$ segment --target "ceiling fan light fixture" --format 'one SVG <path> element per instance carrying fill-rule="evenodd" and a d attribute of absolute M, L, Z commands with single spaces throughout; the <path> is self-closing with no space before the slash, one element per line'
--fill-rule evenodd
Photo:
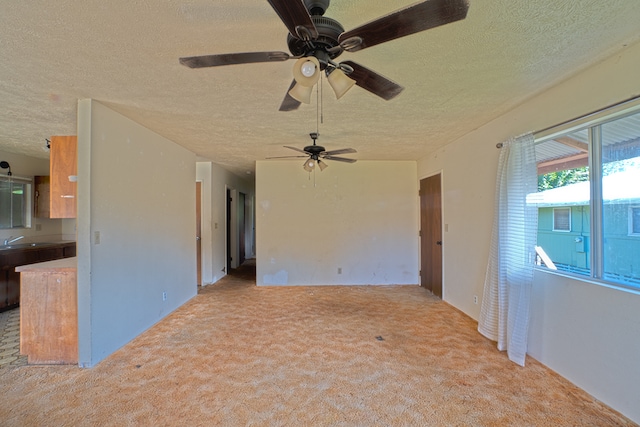
<path fill-rule="evenodd" d="M 318 165 L 321 171 L 322 171 L 328 167 L 328 164 L 324 163 L 322 160 L 318 160 Z"/>
<path fill-rule="evenodd" d="M 303 166 L 304 170 L 308 172 L 312 172 L 314 169 L 315 164 L 313 159 L 307 159 L 304 164 Z"/>
<path fill-rule="evenodd" d="M 330 72 L 327 77 L 328 81 L 334 92 L 336 96 L 336 99 L 340 99 L 351 87 L 356 84 L 356 81 L 350 78 L 340 69 L 337 68 Z"/>
<path fill-rule="evenodd" d="M 311 104 L 311 96 L 313 91 L 313 87 L 309 87 L 296 83 L 292 89 L 288 92 L 290 96 L 299 102 L 307 104 Z"/>
<path fill-rule="evenodd" d="M 309 56 L 298 59 L 294 65 L 293 70 L 294 79 L 296 80 L 297 84 L 308 87 L 313 87 L 317 83 L 320 78 L 320 64 L 317 58 L 313 56 Z"/>

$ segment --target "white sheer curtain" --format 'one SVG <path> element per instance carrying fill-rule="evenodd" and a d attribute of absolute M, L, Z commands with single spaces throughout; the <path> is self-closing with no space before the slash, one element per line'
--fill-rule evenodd
<path fill-rule="evenodd" d="M 537 191 L 537 169 L 535 155 L 534 139 L 531 133 L 503 142 L 500 153 L 496 186 L 496 195 L 494 219 L 489 259 L 485 279 L 483 298 L 478 328 L 479 332 L 488 338 L 497 342 L 499 351 L 506 350 L 510 360 L 524 367 L 527 345 L 531 287 L 532 283 L 537 229 L 537 206 L 526 204 L 526 195 Z"/>

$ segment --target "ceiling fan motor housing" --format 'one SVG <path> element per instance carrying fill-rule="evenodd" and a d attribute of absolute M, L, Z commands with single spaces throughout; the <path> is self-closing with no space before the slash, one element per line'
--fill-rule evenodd
<path fill-rule="evenodd" d="M 322 16 L 314 15 L 311 18 L 318 32 L 318 37 L 309 42 L 296 38 L 289 34 L 287 38 L 287 43 L 290 51 L 293 56 L 306 56 L 313 55 L 317 50 L 327 54 L 330 59 L 338 57 L 344 49 L 328 50 L 340 45 L 338 38 L 344 31 L 343 26 L 336 20 Z"/>
<path fill-rule="evenodd" d="M 317 160 L 317 156 L 325 151 L 325 148 L 321 146 L 317 145 L 312 145 L 304 147 L 304 151 L 311 155 L 312 157 L 313 158 Z"/>
<path fill-rule="evenodd" d="M 304 0 L 304 3 L 310 15 L 323 15 L 329 6 L 330 0 Z"/>

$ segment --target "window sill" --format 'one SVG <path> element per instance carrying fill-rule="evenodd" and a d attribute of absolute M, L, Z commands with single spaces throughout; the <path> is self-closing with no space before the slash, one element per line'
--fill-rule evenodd
<path fill-rule="evenodd" d="M 548 274 L 558 276 L 586 283 L 604 287 L 636 295 L 640 295 L 640 288 L 626 285 L 593 278 L 571 273 L 558 270 L 552 270 L 545 267 L 537 266 L 533 270 Z"/>

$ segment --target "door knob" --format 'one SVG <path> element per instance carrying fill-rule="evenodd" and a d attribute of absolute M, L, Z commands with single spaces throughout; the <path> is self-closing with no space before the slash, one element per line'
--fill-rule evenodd
<path fill-rule="evenodd" d="M 442 246 L 442 241 L 437 241 L 436 244 Z"/>

